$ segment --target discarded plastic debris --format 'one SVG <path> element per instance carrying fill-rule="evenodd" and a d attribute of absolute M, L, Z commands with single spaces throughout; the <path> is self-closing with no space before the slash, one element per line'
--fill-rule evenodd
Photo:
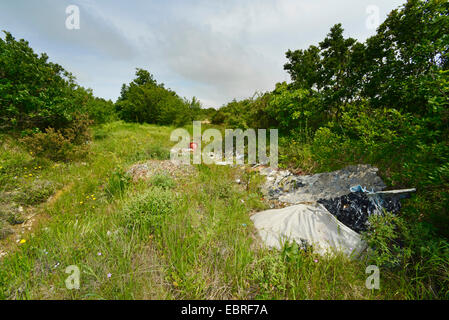
<path fill-rule="evenodd" d="M 341 222 L 356 232 L 360 233 L 367 230 L 368 226 L 368 218 L 372 215 L 382 215 L 384 210 L 394 213 L 400 212 L 401 204 L 398 197 L 384 198 L 377 194 L 357 192 L 346 195 L 333 199 L 322 199 L 317 202 L 320 203 Z"/>
<path fill-rule="evenodd" d="M 312 202 L 316 202 L 320 199 L 330 199 L 349 194 L 352 186 L 362 185 L 374 192 L 383 190 L 386 186 L 380 177 L 377 175 L 378 169 L 369 165 L 359 165 L 355 166 L 349 166 L 341 170 L 312 175 L 296 176 L 287 170 L 283 171 L 277 171 L 270 168 L 264 168 L 259 170 L 260 174 L 267 176 L 267 180 L 261 191 L 270 199 L 276 199 L 282 202 L 293 204 Z"/>
<path fill-rule="evenodd" d="M 280 244 L 283 240 L 294 241 L 300 244 L 306 243 L 313 246 L 319 253 L 323 254 L 331 249 L 341 250 L 347 254 L 360 253 L 365 246 L 359 233 L 368 229 L 368 217 L 375 214 L 383 214 L 385 210 L 394 213 L 398 213 L 401 207 L 400 200 L 416 190 L 412 189 L 381 191 L 387 187 L 377 174 L 378 169 L 369 165 L 348 166 L 341 170 L 311 175 L 297 176 L 286 170 L 275 170 L 265 167 L 258 167 L 260 174 L 266 176 L 266 182 L 261 189 L 267 199 L 281 205 L 294 205 L 281 209 L 264 211 L 254 215 L 252 219 L 262 239 L 267 246 L 280 248 Z"/>
<path fill-rule="evenodd" d="M 322 255 L 331 254 L 335 251 L 341 251 L 349 256 L 356 257 L 365 250 L 366 245 L 362 240 L 360 235 L 340 222 L 320 204 L 312 205 L 299 204 L 281 209 L 268 210 L 255 214 L 251 218 L 263 242 L 269 247 L 281 249 L 283 243 L 293 241 L 302 246 L 313 246 L 314 251 Z"/>

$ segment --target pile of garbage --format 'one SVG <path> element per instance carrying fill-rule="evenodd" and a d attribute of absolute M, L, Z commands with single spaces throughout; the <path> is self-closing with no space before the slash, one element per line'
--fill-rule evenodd
<path fill-rule="evenodd" d="M 315 251 L 321 254 L 331 253 L 336 250 L 341 251 L 350 256 L 358 256 L 365 250 L 366 245 L 362 239 L 360 233 L 368 229 L 370 215 L 382 215 L 385 211 L 396 213 L 401 209 L 400 199 L 408 196 L 414 189 L 383 191 L 386 187 L 381 178 L 377 175 L 378 169 L 369 165 L 347 166 L 341 170 L 311 175 L 295 175 L 287 170 L 275 170 L 271 168 L 263 167 L 258 168 L 260 174 L 266 176 L 266 182 L 262 188 L 265 198 L 289 205 L 285 208 L 268 210 L 255 214 L 251 218 L 265 244 L 270 247 L 281 248 L 283 243 L 294 241 L 300 245 L 306 243 L 314 247 Z"/>
<path fill-rule="evenodd" d="M 359 185 L 368 187 L 372 192 L 384 190 L 386 186 L 380 177 L 377 175 L 378 169 L 369 165 L 358 165 L 356 166 L 349 166 L 339 171 L 321 173 L 313 175 L 293 175 L 289 170 L 276 170 L 269 167 L 259 169 L 260 174 L 267 177 L 265 185 L 262 187 L 262 191 L 268 199 L 275 199 L 285 203 L 292 204 L 315 202 L 321 199 L 330 199 L 349 194 L 351 187 Z"/>

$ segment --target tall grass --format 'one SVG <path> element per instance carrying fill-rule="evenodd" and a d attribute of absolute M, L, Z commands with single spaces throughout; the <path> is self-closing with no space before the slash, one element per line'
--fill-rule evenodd
<path fill-rule="evenodd" d="M 155 176 L 152 181 L 123 182 L 123 172 L 144 152 L 153 146 L 170 149 L 170 128 L 117 122 L 95 128 L 91 155 L 84 162 L 64 163 L 48 162 L 39 172 L 40 178 L 53 182 L 60 187 L 51 200 L 33 208 L 50 216 L 22 237 L 27 241 L 18 245 L 12 237 L 0 243 L 3 248 L 7 248 L 8 254 L 0 260 L 0 299 L 396 299 L 416 297 L 405 275 L 382 270 L 380 290 L 369 291 L 365 286 L 365 263 L 338 256 L 323 258 L 310 251 L 304 252 L 293 246 L 286 246 L 282 251 L 272 251 L 262 247 L 250 219 L 251 213 L 268 208 L 257 188 L 258 180 L 239 168 L 199 165 L 195 174 L 186 179 L 173 181 L 166 176 Z M 0 157 L 0 166 L 21 163 L 15 166 L 19 175 L 24 162 L 41 161 L 25 154 L 12 140 L 2 147 L 14 151 Z M 79 290 L 67 290 L 65 267 L 77 265 L 81 271 L 81 286 Z M 249 183 L 237 184 L 233 182 L 238 178 Z M 9 180 L 3 170 L 0 178 Z M 11 181 L 9 188 L 17 186 Z"/>

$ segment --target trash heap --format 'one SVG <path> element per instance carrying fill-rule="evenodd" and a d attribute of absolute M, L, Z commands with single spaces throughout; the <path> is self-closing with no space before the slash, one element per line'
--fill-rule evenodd
<path fill-rule="evenodd" d="M 257 213 L 251 217 L 264 243 L 270 247 L 281 248 L 283 243 L 294 241 L 300 245 L 306 243 L 314 247 L 315 251 L 323 255 L 337 251 L 341 251 L 348 255 L 357 257 L 366 249 L 366 245 L 362 239 L 360 233 L 368 229 L 368 218 L 372 215 L 381 215 L 386 211 L 397 213 L 401 209 L 400 199 L 405 197 L 416 189 L 382 191 L 387 187 L 377 174 L 378 169 L 369 165 L 347 166 L 341 170 L 311 175 L 297 176 L 286 170 L 275 170 L 271 168 L 263 167 L 258 168 L 260 174 L 266 176 L 266 182 L 261 189 L 267 199 L 281 203 L 288 206 L 281 209 L 273 209 Z"/>
<path fill-rule="evenodd" d="M 380 177 L 377 175 L 378 169 L 369 165 L 358 165 L 356 166 L 349 166 L 339 171 L 321 173 L 313 175 L 305 175 L 301 176 L 293 175 L 289 170 L 275 170 L 271 168 L 261 168 L 259 171 L 261 175 L 265 175 L 267 179 L 262 191 L 268 199 L 277 200 L 284 203 L 293 204 L 315 202 L 321 199 L 330 199 L 340 197 L 349 194 L 351 187 L 360 185 L 365 187 L 369 190 L 374 192 L 384 190 L 386 186 Z"/>

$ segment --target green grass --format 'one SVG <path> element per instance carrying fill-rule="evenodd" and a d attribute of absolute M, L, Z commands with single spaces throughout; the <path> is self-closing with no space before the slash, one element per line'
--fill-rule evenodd
<path fill-rule="evenodd" d="M 48 181 L 58 189 L 48 201 L 34 201 L 18 198 L 27 210 L 33 209 L 45 218 L 31 231 L 25 234 L 23 244 L 17 244 L 14 237 L 9 237 L 0 244 L 8 253 L 0 262 L 0 299 L 399 299 L 416 297 L 415 292 L 404 275 L 381 271 L 381 290 L 369 290 L 365 288 L 365 262 L 353 261 L 341 256 L 323 258 L 311 252 L 300 251 L 296 246 L 285 247 L 283 251 L 271 251 L 261 247 L 250 219 L 250 214 L 267 208 L 258 191 L 258 180 L 240 168 L 199 165 L 194 176 L 175 180 L 161 173 L 149 181 L 131 182 L 124 173 L 131 164 L 146 159 L 167 159 L 167 151 L 172 146 L 169 137 L 172 128 L 116 122 L 95 128 L 90 156 L 82 162 L 56 163 L 36 158 L 24 152 L 14 140 L 4 136 L 0 157 L 0 192 L 5 193 L 38 185 L 42 181 Z M 77 265 L 81 271 L 81 285 L 79 290 L 68 290 L 65 285 L 66 278 L 65 267 Z M 234 182 L 237 178 L 247 182 L 239 185 Z"/>

